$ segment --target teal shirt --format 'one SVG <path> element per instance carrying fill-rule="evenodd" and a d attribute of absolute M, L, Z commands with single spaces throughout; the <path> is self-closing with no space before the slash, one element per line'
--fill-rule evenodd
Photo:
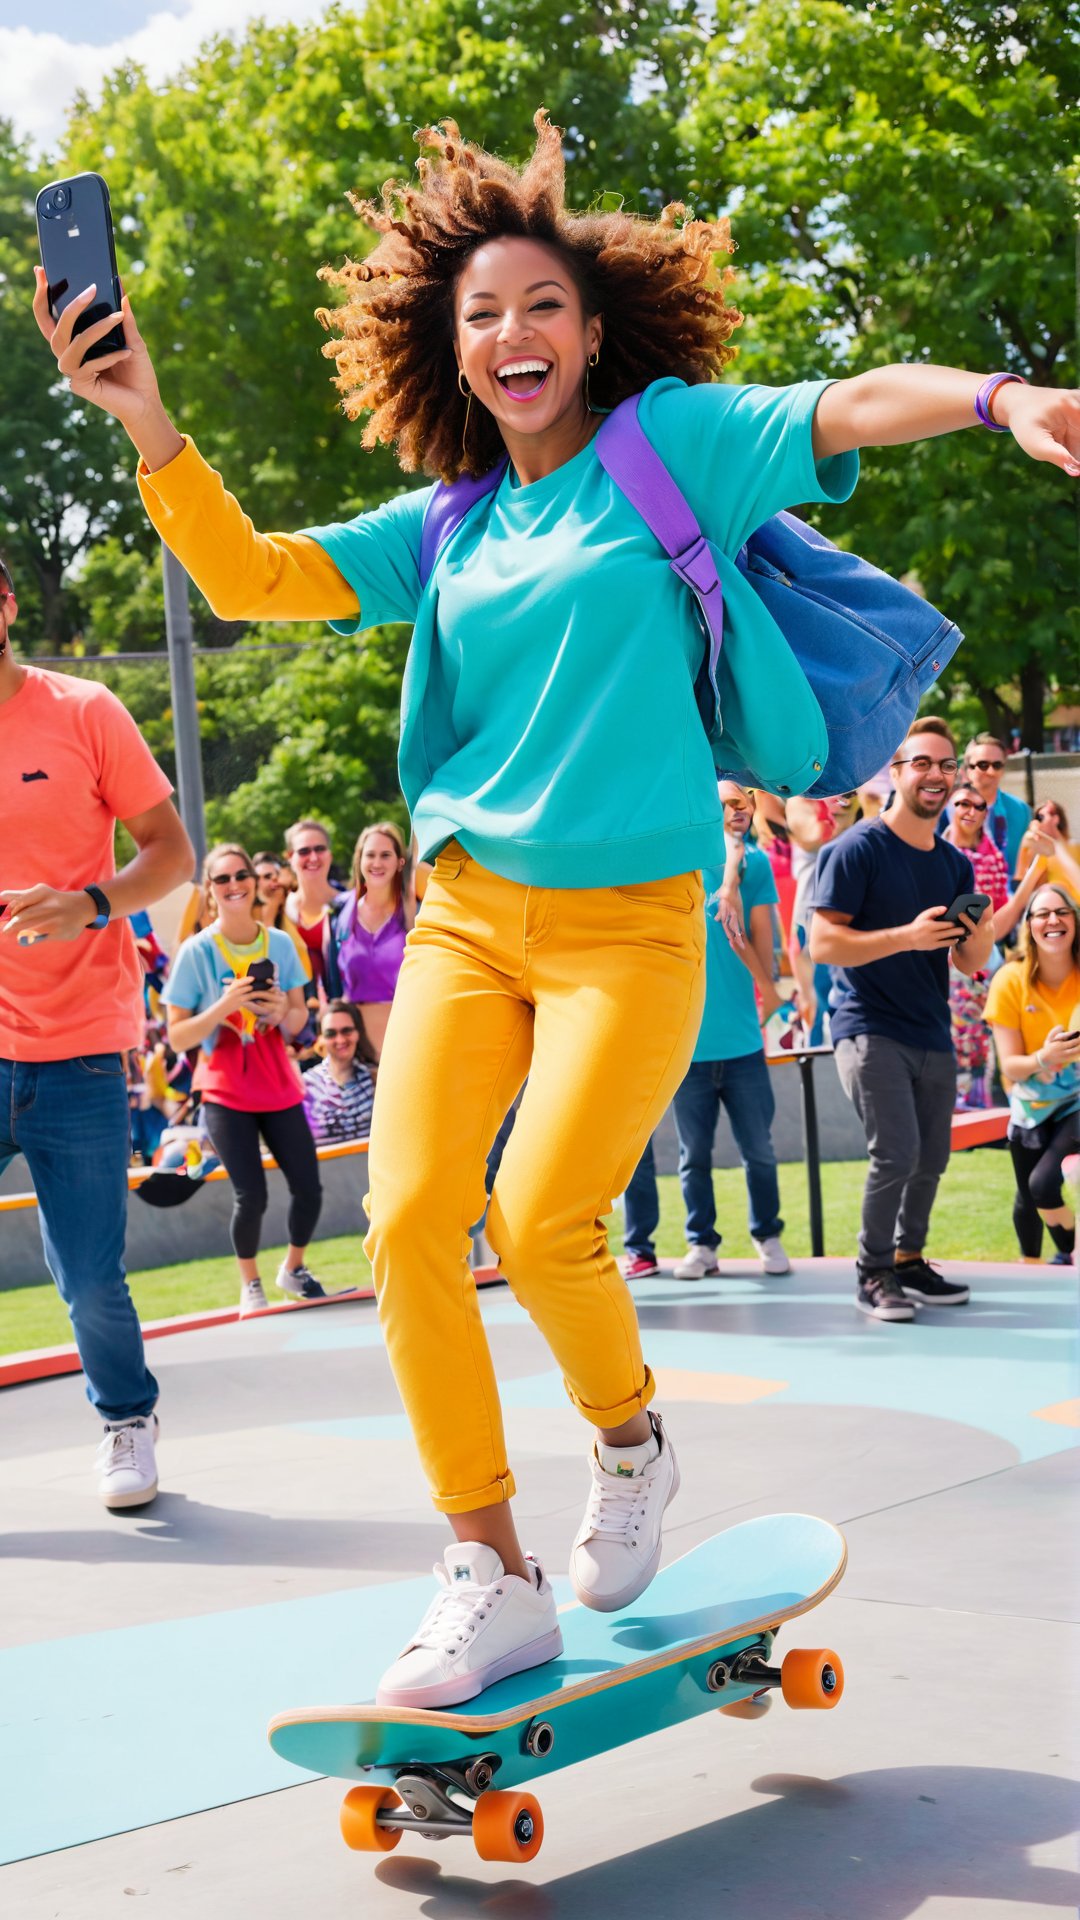
<path fill-rule="evenodd" d="M 762 1050 L 763 1044 L 752 977 L 715 916 L 724 871 L 721 865 L 703 874 L 706 896 L 706 998 L 700 1033 L 693 1057 L 694 1062 L 731 1060 Z M 740 890 L 746 923 L 754 906 L 777 904 L 778 895 L 770 863 L 762 850 L 748 846 Z"/>
<path fill-rule="evenodd" d="M 415 623 L 403 685 L 399 773 L 423 859 L 431 859 L 452 835 L 481 865 L 522 884 L 581 889 L 656 879 L 723 862 L 723 828 L 712 756 L 692 693 L 704 646 L 696 603 L 638 514 L 606 475 L 592 443 L 554 473 L 523 487 L 510 468 L 496 492 L 476 505 L 454 535 L 421 594 L 417 564 L 427 488 L 404 495 L 349 523 L 310 530 L 357 592 L 362 619 L 333 625 L 344 633 L 399 619 Z M 772 619 L 734 565 L 749 533 L 777 511 L 802 502 L 847 499 L 858 477 L 855 453 L 814 464 L 811 441 L 813 412 L 827 381 L 774 389 L 664 379 L 647 388 L 640 405 L 641 424 L 688 500 L 716 553 L 728 622 L 746 638 Z"/>

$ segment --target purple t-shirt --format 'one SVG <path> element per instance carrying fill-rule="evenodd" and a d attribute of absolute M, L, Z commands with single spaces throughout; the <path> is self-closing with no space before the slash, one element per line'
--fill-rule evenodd
<path fill-rule="evenodd" d="M 404 954 L 406 931 L 404 913 L 401 908 L 373 934 L 357 920 L 355 893 L 349 892 L 338 921 L 338 962 L 344 996 L 358 1004 L 392 1001 Z"/>

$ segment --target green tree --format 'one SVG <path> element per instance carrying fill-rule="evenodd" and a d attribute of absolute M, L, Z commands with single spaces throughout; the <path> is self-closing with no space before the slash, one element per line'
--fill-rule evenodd
<path fill-rule="evenodd" d="M 1061 10 L 1030 3 L 972 7 L 949 0 L 881 0 L 864 10 L 832 0 L 794 0 L 782 9 L 718 0 L 714 33 L 701 52 L 683 129 L 693 193 L 708 207 L 731 206 L 750 319 L 743 333 L 739 377 L 772 381 L 823 373 L 852 373 L 900 359 L 1015 371 L 1041 384 L 1075 383 L 1075 103 L 1080 91 L 1080 40 L 1065 33 Z M 1019 723 L 1026 745 L 1040 746 L 1047 688 L 1067 695 L 1079 686 L 1076 502 L 1059 471 L 1031 464 L 1010 440 L 977 432 L 864 456 L 865 482 L 841 518 L 845 539 L 894 573 L 912 575 L 967 633 L 945 685 L 969 684 L 997 729 Z"/>
<path fill-rule="evenodd" d="M 33 198 L 43 178 L 35 172 L 29 150 L 17 141 L 10 123 L 0 119 L 0 359 L 4 372 L 0 422 L 0 540 L 23 599 L 19 638 L 29 651 L 40 641 L 54 651 L 69 643 L 81 620 L 78 595 L 70 591 L 71 572 L 100 539 L 113 535 L 122 551 L 128 549 L 141 516 L 129 471 L 128 441 L 99 411 L 74 406 L 63 380 L 49 381 L 48 360 L 30 309 L 33 264 L 37 258 Z"/>

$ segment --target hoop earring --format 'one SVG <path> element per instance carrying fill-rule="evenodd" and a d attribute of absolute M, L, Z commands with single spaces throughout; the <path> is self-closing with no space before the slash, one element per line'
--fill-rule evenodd
<path fill-rule="evenodd" d="M 591 405 L 589 390 L 589 369 L 597 367 L 599 360 L 599 351 L 597 348 L 592 355 L 587 358 L 584 387 L 584 398 L 587 412 L 595 412 Z"/>
<path fill-rule="evenodd" d="M 461 444 L 462 456 L 466 451 L 466 440 L 471 410 L 471 403 L 473 395 L 471 387 L 469 387 L 464 375 L 463 370 L 459 369 L 457 379 L 459 390 L 463 395 L 467 395 L 467 404 Z"/>

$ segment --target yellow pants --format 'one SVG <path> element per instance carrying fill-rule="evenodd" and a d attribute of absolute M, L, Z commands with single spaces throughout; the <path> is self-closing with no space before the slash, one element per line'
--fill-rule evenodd
<path fill-rule="evenodd" d="M 598 1427 L 620 1426 L 653 1397 L 633 1303 L 607 1244 L 604 1220 L 690 1063 L 703 1008 L 705 934 L 701 878 L 696 873 L 622 888 L 538 890 L 495 876 L 451 842 L 438 859 L 400 973 L 379 1071 L 369 1155 L 369 1253 L 388 1354 L 438 1510 L 458 1513 L 507 1500 L 514 1494 L 494 1373 L 468 1262 L 469 1228 L 483 1213 L 485 1160 L 500 1123 L 527 1075 L 528 1083 L 491 1197 L 487 1233 L 511 1288 L 547 1340 L 577 1409 Z"/>

